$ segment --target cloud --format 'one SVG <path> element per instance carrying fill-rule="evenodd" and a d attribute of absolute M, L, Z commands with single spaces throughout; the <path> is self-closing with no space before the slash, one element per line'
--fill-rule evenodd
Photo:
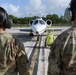
<path fill-rule="evenodd" d="M 11 14 L 16 16 L 20 16 L 19 10 L 20 8 L 18 5 L 16 6 L 12 4 L 5 3 L 4 2 L 1 6 L 6 10 L 8 14 Z"/>
<path fill-rule="evenodd" d="M 37 14 L 40 12 L 44 15 L 46 15 L 50 13 L 53 14 L 63 15 L 64 13 L 65 8 L 69 5 L 70 1 L 71 0 L 44 0 L 46 1 L 42 0 L 30 0 L 28 5 L 26 6 L 25 7 L 27 13 L 30 12 L 34 14 L 38 13 Z"/>
<path fill-rule="evenodd" d="M 42 0 L 30 0 L 27 6 L 25 6 L 26 12 L 28 13 L 29 11 L 29 13 L 37 15 L 38 14 L 39 14 L 39 13 L 44 11 L 46 7 L 42 2 Z M 36 14 L 36 13 L 37 13 L 37 14 Z"/>
<path fill-rule="evenodd" d="M 42 1 L 40 0 L 30 0 L 29 5 L 30 7 L 35 9 L 36 10 L 42 10 L 46 7 L 42 4 Z"/>
<path fill-rule="evenodd" d="M 67 7 L 69 5 L 70 2 L 70 0 L 47 0 L 48 1 L 48 5 L 45 6 L 49 9 L 46 9 L 46 13 L 58 14 L 57 15 L 64 15 L 64 12 Z M 48 8 L 49 7 L 49 8 Z"/>
<path fill-rule="evenodd" d="M 23 6 L 22 4 L 20 5 L 16 5 L 5 3 L 4 2 L 1 6 L 5 8 L 7 12 L 14 15 L 15 16 L 19 17 L 23 17 L 31 15 L 39 15 L 41 12 L 43 17 L 44 16 L 50 13 L 51 14 L 63 15 L 64 13 L 65 8 L 69 5 L 70 1 L 71 0 L 29 0 L 27 4 L 26 2 L 27 5 Z M 20 1 L 22 0 L 18 0 Z"/>
<path fill-rule="evenodd" d="M 65 8 L 69 5 L 70 1 L 71 0 L 57 0 L 55 1 L 59 4 L 55 4 L 59 7 L 57 8 L 61 7 L 59 8 Z"/>

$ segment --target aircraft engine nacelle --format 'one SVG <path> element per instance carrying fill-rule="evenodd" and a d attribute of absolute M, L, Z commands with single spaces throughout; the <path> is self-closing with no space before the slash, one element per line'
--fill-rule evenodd
<path fill-rule="evenodd" d="M 32 25 L 33 21 L 32 19 L 29 23 L 29 25 Z"/>
<path fill-rule="evenodd" d="M 47 25 L 51 25 L 50 26 L 52 25 L 52 21 L 50 19 L 46 21 Z"/>

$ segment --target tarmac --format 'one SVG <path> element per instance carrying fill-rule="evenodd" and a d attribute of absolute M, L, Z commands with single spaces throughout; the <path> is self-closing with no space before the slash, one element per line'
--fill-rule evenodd
<path fill-rule="evenodd" d="M 35 62 L 34 66 L 35 65 L 34 67 L 33 74 L 34 75 L 47 75 L 48 65 L 48 58 L 50 50 L 50 49 L 45 47 L 45 40 L 46 36 L 42 36 L 41 40 L 42 38 L 39 49 L 38 50 L 37 56 Z M 20 38 L 20 39 L 24 45 L 25 49 L 26 52 L 28 57 L 29 63 L 32 61 L 31 60 L 31 59 L 33 55 L 34 49 L 33 49 L 36 43 L 37 39 L 36 33 L 35 36 L 31 36 L 30 37 L 29 32 L 23 32 L 25 31 L 21 32 L 23 31 L 19 31 L 19 29 L 16 30 L 16 28 L 14 29 L 7 29 L 6 31 L 11 34 L 19 38 Z M 54 39 L 61 33 L 66 30 L 65 28 L 65 30 L 57 31 L 54 32 Z M 29 64 L 29 65 L 30 65 L 30 64 Z"/>

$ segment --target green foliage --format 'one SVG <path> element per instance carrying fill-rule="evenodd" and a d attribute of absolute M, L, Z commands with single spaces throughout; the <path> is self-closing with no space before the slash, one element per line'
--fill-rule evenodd
<path fill-rule="evenodd" d="M 21 26 L 19 27 L 23 26 L 27 26 L 31 20 L 33 20 L 39 17 L 40 16 L 27 17 L 22 18 L 18 18 L 12 15 L 9 15 L 10 18 L 12 18 L 14 25 L 12 26 Z M 53 25 L 58 25 L 56 26 L 61 25 L 68 24 L 67 20 L 66 22 L 63 16 L 61 16 L 59 17 L 58 15 L 54 14 L 49 14 L 47 15 L 45 16 L 47 17 L 42 17 L 45 21 L 49 19 L 52 21 Z"/>

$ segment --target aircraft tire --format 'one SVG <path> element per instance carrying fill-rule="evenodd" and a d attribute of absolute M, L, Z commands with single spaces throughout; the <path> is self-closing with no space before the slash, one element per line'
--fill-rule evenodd
<path fill-rule="evenodd" d="M 30 36 L 33 36 L 33 33 L 30 33 Z"/>

